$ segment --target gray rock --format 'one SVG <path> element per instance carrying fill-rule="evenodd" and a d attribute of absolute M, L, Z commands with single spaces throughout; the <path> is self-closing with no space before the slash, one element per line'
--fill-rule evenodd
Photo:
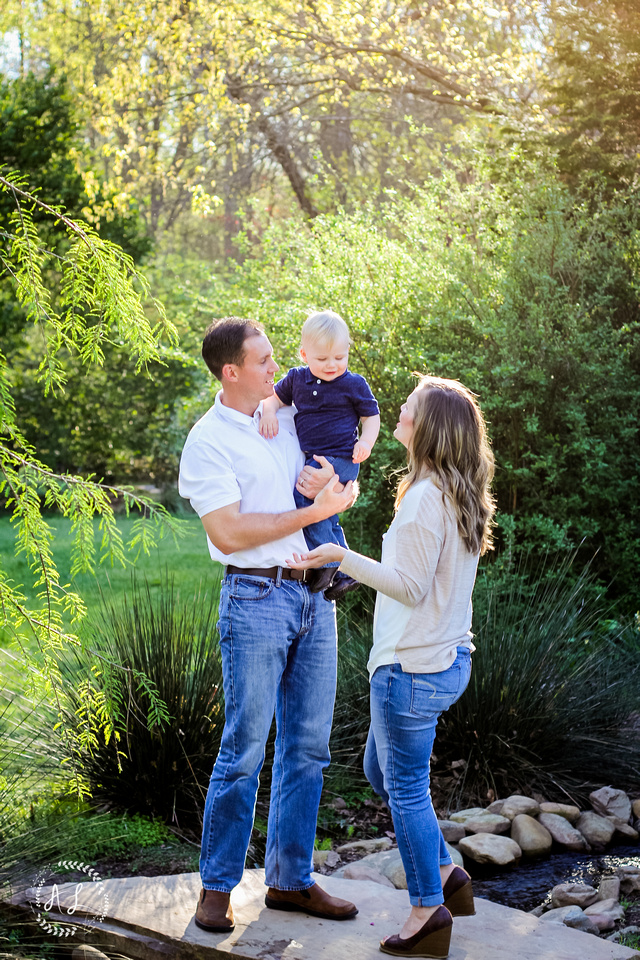
<path fill-rule="evenodd" d="M 396 847 L 388 850 L 384 850 L 370 854 L 358 862 L 370 869 L 375 870 L 391 881 L 394 887 L 398 889 L 407 889 L 406 877 L 400 853 Z M 336 873 L 344 876 L 344 867 Z"/>
<path fill-rule="evenodd" d="M 568 819 L 559 814 L 541 812 L 537 821 L 547 829 L 554 841 L 571 850 L 578 852 L 588 849 L 587 842 L 581 833 L 573 827 Z"/>
<path fill-rule="evenodd" d="M 522 857 L 522 850 L 516 842 L 508 837 L 482 833 L 483 834 L 474 834 L 464 838 L 459 843 L 459 848 L 464 855 L 479 863 L 491 863 L 504 866 L 517 862 Z"/>
<path fill-rule="evenodd" d="M 472 808 L 468 808 L 450 815 L 449 818 L 452 822 L 464 824 L 467 820 L 482 814 L 485 812 L 483 808 L 477 807 Z"/>
<path fill-rule="evenodd" d="M 528 912 L 532 915 L 539 918 L 545 913 L 545 909 L 544 905 L 539 905 Z"/>
<path fill-rule="evenodd" d="M 610 898 L 609 899 L 598 901 L 585 908 L 584 912 L 588 915 L 594 914 L 605 916 L 609 916 L 614 920 L 624 919 L 624 910 L 620 904 L 616 899 Z"/>
<path fill-rule="evenodd" d="M 595 902 L 597 895 L 597 891 L 591 886 L 580 883 L 573 883 L 567 882 L 555 886 L 551 891 L 552 905 L 556 908 L 572 905 L 576 905 L 582 908 L 586 907 Z"/>
<path fill-rule="evenodd" d="M 355 880 L 368 880 L 390 888 L 394 888 L 394 884 L 385 876 L 371 866 L 366 865 L 361 861 L 345 865 L 341 875 L 346 879 Z"/>
<path fill-rule="evenodd" d="M 341 859 L 339 855 L 334 850 L 313 850 L 313 859 L 314 867 L 318 868 L 322 866 L 333 867 L 337 866 Z"/>
<path fill-rule="evenodd" d="M 596 850 L 601 850 L 605 848 L 612 838 L 615 828 L 611 822 L 605 818 L 591 811 L 585 811 L 580 817 L 576 823 L 576 827 L 582 834 L 590 845 Z"/>
<path fill-rule="evenodd" d="M 632 802 L 632 810 L 634 818 L 640 820 L 640 797 Z"/>
<path fill-rule="evenodd" d="M 619 876 L 608 876 L 601 879 L 598 888 L 598 901 L 610 899 L 619 900 L 620 894 L 620 888 L 621 882 Z"/>
<path fill-rule="evenodd" d="M 590 793 L 589 798 L 595 811 L 603 816 L 613 815 L 628 823 L 631 817 L 632 805 L 628 796 L 624 791 L 615 789 L 610 786 L 607 786 Z"/>
<path fill-rule="evenodd" d="M 453 863 L 458 866 L 464 867 L 464 861 L 462 855 L 458 849 L 445 841 L 445 845 L 451 857 Z"/>
<path fill-rule="evenodd" d="M 511 821 L 507 818 L 500 815 L 485 812 L 469 819 L 464 822 L 464 828 L 467 833 L 481 833 L 504 834 L 509 832 L 511 825 Z"/>
<path fill-rule="evenodd" d="M 107 955 L 95 947 L 84 944 L 74 948 L 71 954 L 71 960 L 109 960 Z"/>
<path fill-rule="evenodd" d="M 618 868 L 617 873 L 621 881 L 621 890 L 622 894 L 640 893 L 640 868 L 632 866 L 623 866 Z"/>
<path fill-rule="evenodd" d="M 544 913 L 541 917 L 542 922 L 559 923 L 566 923 L 567 919 L 580 917 L 584 915 L 583 909 L 576 905 L 567 905 L 562 907 L 551 909 Z"/>
<path fill-rule="evenodd" d="M 600 933 L 613 929 L 615 925 L 615 920 L 609 915 L 593 914 L 589 914 L 589 918 L 597 927 Z"/>
<path fill-rule="evenodd" d="M 582 916 L 569 918 L 564 921 L 565 926 L 598 936 L 600 931 L 599 927 L 594 921 L 594 919 L 584 914 L 580 915 Z"/>
<path fill-rule="evenodd" d="M 545 826 L 532 817 L 526 814 L 517 814 L 511 824 L 511 837 L 520 847 L 524 855 L 532 857 L 545 855 L 550 852 L 552 845 L 552 836 Z"/>
<path fill-rule="evenodd" d="M 512 820 L 517 816 L 521 814 L 528 815 L 534 817 L 540 813 L 540 806 L 534 799 L 518 795 L 512 795 L 505 800 L 501 811 L 502 816 Z"/>
<path fill-rule="evenodd" d="M 439 820 L 438 824 L 443 835 L 445 842 L 452 843 L 457 843 L 465 834 L 465 829 L 463 825 L 450 820 Z"/>
<path fill-rule="evenodd" d="M 336 852 L 340 854 L 347 853 L 362 853 L 366 855 L 383 850 L 389 850 L 392 846 L 392 842 L 389 837 L 384 837 L 352 841 L 342 844 L 336 848 Z"/>
<path fill-rule="evenodd" d="M 581 811 L 577 806 L 562 803 L 544 802 L 540 804 L 540 812 L 546 814 L 551 814 L 562 817 L 572 823 L 578 819 Z"/>
<path fill-rule="evenodd" d="M 503 799 L 499 799 L 494 801 L 486 808 L 486 812 L 501 815 L 503 805 L 505 801 Z M 638 815 L 640 818 L 640 813 Z"/>
<path fill-rule="evenodd" d="M 638 831 L 628 823 L 616 816 L 610 815 L 606 817 L 614 826 L 616 833 L 617 833 L 626 838 L 633 840 L 637 840 L 639 836 Z"/>

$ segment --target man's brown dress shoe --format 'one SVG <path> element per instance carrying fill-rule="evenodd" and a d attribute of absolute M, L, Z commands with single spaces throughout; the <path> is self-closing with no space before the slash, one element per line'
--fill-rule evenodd
<path fill-rule="evenodd" d="M 320 918 L 334 920 L 343 920 L 355 917 L 358 911 L 353 903 L 329 895 L 316 884 L 301 891 L 281 890 L 270 887 L 265 897 L 265 903 L 267 907 L 286 911 L 300 911 Z"/>
<path fill-rule="evenodd" d="M 470 875 L 463 869 L 456 866 L 445 882 L 443 889 L 444 906 L 449 910 L 453 917 L 475 915 L 475 909 Z"/>
<path fill-rule="evenodd" d="M 448 957 L 452 926 L 452 917 L 450 913 L 444 906 L 440 906 L 416 934 L 408 938 L 404 939 L 397 935 L 393 935 L 380 942 L 380 951 L 394 956 L 407 957 L 436 958 L 434 960 L 444 960 Z"/>
<path fill-rule="evenodd" d="M 195 923 L 199 927 L 210 932 L 228 932 L 234 929 L 234 919 L 233 912 L 230 902 L 230 894 L 225 892 L 213 891 L 202 889 L 195 916 Z"/>

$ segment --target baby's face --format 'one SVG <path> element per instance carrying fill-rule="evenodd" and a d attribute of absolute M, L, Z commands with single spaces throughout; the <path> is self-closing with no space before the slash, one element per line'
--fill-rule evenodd
<path fill-rule="evenodd" d="M 349 348 L 348 338 L 330 343 L 319 341 L 302 342 L 300 354 L 304 362 L 306 362 L 313 376 L 326 381 L 334 380 L 345 372 L 348 364 Z"/>

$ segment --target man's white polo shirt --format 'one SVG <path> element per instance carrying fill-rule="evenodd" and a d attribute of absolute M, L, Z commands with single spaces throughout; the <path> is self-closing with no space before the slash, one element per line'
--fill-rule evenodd
<path fill-rule="evenodd" d="M 223 405 L 218 392 L 213 406 L 192 428 L 185 443 L 180 464 L 179 491 L 191 504 L 200 517 L 210 512 L 240 501 L 240 513 L 280 513 L 296 509 L 293 493 L 295 482 L 304 462 L 295 431 L 292 407 L 284 407 L 278 412 L 279 434 L 271 440 L 263 438 L 259 432 L 262 403 L 252 417 Z M 268 568 L 275 565 L 285 566 L 285 561 L 297 553 L 306 552 L 307 548 L 302 530 L 264 545 L 225 555 L 208 540 L 211 557 L 224 564 L 232 564 L 242 567 Z"/>

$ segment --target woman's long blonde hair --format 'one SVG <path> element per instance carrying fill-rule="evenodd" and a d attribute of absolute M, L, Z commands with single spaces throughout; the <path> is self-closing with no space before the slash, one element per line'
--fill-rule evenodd
<path fill-rule="evenodd" d="M 441 490 L 445 504 L 449 501 L 455 512 L 459 532 L 470 552 L 483 554 L 492 548 L 492 517 L 496 507 L 489 487 L 494 474 L 494 457 L 488 441 L 485 421 L 474 395 L 458 381 L 422 375 L 415 394 L 416 402 L 412 435 L 408 448 L 408 470 L 398 485 L 395 503 L 396 509 L 411 486 L 429 475 Z"/>

